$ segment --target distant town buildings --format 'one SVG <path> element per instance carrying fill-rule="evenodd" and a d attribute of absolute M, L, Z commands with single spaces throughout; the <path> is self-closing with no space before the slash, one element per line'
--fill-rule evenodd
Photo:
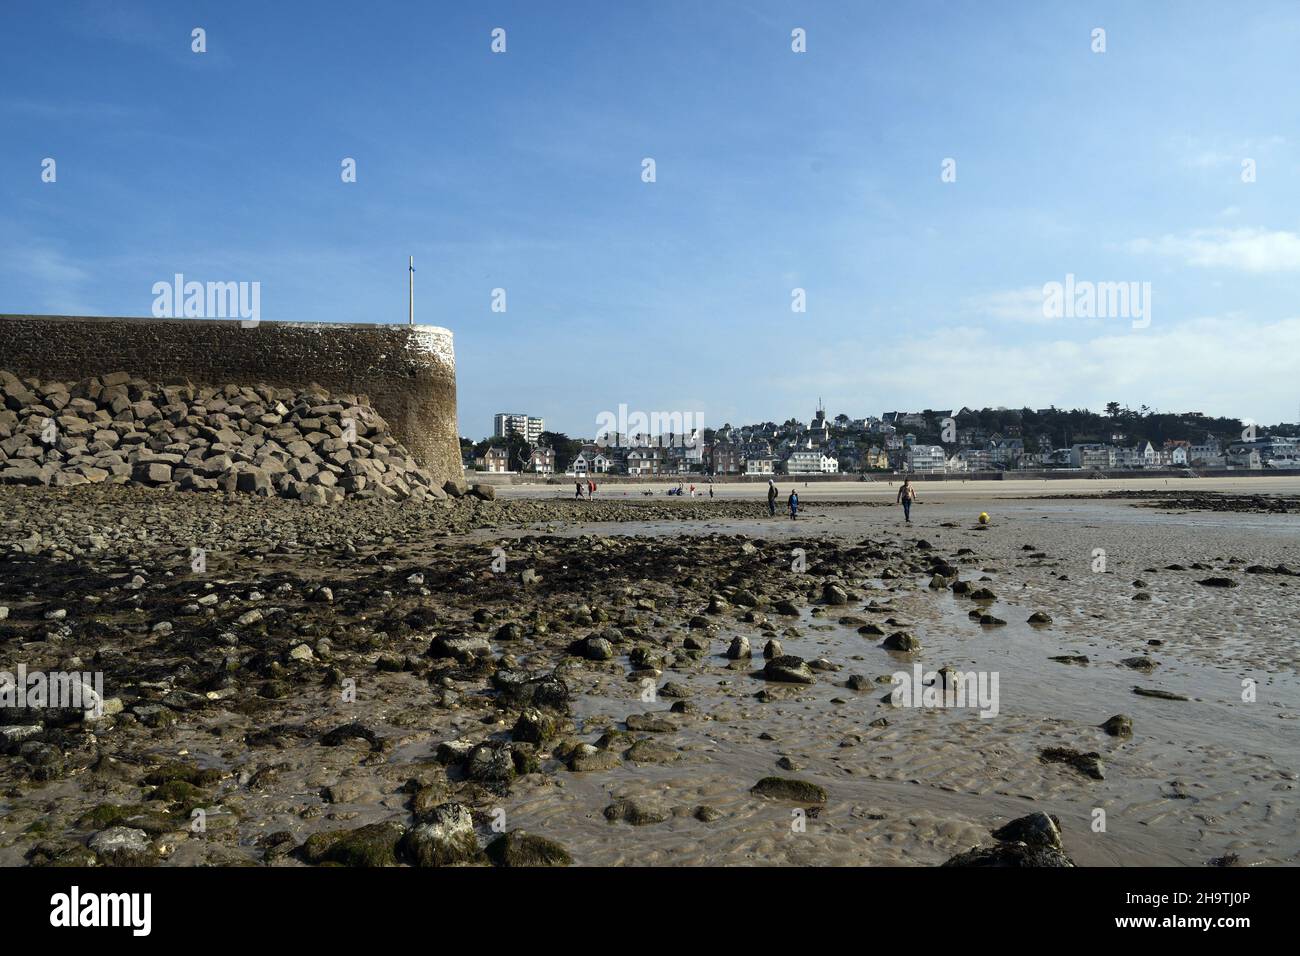
<path fill-rule="evenodd" d="M 822 474 L 836 474 L 839 470 L 838 460 L 819 450 L 797 450 L 791 452 L 785 463 L 785 473 L 792 476 Z"/>
<path fill-rule="evenodd" d="M 527 468 L 533 474 L 551 475 L 555 473 L 556 457 L 554 449 L 542 446 L 538 446 L 532 450 Z"/>
<path fill-rule="evenodd" d="M 491 446 L 484 451 L 483 455 L 475 460 L 480 470 L 491 473 L 504 473 L 511 470 L 508 449 L 502 446 Z"/>
<path fill-rule="evenodd" d="M 1208 432 L 1199 440 L 1131 440 L 1128 435 L 1141 432 L 1140 417 L 1094 417 L 1084 440 L 1069 442 L 1076 418 L 1063 427 L 1058 417 L 1053 427 L 1068 443 L 1054 448 L 1045 422 L 1010 414 L 1005 409 L 896 411 L 855 419 L 841 414 L 830 420 L 820 403 L 810 422 L 761 423 L 678 434 L 613 434 L 569 445 L 562 471 L 568 476 L 623 475 L 635 477 L 730 477 L 819 476 L 876 472 L 923 475 L 979 475 L 1022 469 L 1072 469 L 1082 471 L 1165 469 L 1217 469 L 1300 468 L 1300 438 L 1270 434 L 1253 440 L 1225 441 Z M 487 472 L 523 471 L 546 476 L 562 470 L 555 450 L 539 444 L 544 420 L 522 414 L 498 413 L 493 423 L 497 439 L 518 435 L 530 444 L 528 455 L 512 462 L 505 445 L 490 445 L 471 464 Z M 1063 414 L 1054 409 L 1024 410 L 1024 415 L 1042 418 Z M 1186 422 L 1205 417 L 1188 413 Z"/>
<path fill-rule="evenodd" d="M 914 473 L 923 474 L 944 473 L 947 463 L 947 457 L 942 446 L 938 445 L 913 445 L 908 446 L 904 454 L 905 470 Z"/>
<path fill-rule="evenodd" d="M 541 434 L 544 430 L 544 419 L 539 417 L 532 417 L 525 414 L 501 412 L 494 415 L 494 437 L 503 438 L 513 435 L 518 435 L 530 444 L 535 444 L 540 438 Z"/>

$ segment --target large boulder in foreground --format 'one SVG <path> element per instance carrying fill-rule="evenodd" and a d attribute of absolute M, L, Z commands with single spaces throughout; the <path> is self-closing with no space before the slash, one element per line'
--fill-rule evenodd
<path fill-rule="evenodd" d="M 401 842 L 401 848 L 405 856 L 417 866 L 432 867 L 470 864 L 483 862 L 484 858 L 476 837 L 472 815 L 469 809 L 461 804 L 449 802 L 436 806 L 426 815 L 424 820 L 407 831 Z"/>
<path fill-rule="evenodd" d="M 487 845 L 486 854 L 494 865 L 506 867 L 546 867 L 569 866 L 573 862 L 569 853 L 557 842 L 517 829 L 501 835 Z"/>
<path fill-rule="evenodd" d="M 299 854 L 304 861 L 317 865 L 330 864 L 358 867 L 389 867 L 397 865 L 397 845 L 404 835 L 404 827 L 395 821 L 386 821 L 349 830 L 322 831 L 311 835 L 299 850 Z"/>
<path fill-rule="evenodd" d="M 1075 867 L 1073 861 L 1065 854 L 1058 819 L 1041 811 L 1014 820 L 992 832 L 992 836 L 1000 842 L 992 845 L 973 848 L 950 858 L 942 866 L 963 867 L 1039 867 L 1060 868 Z"/>

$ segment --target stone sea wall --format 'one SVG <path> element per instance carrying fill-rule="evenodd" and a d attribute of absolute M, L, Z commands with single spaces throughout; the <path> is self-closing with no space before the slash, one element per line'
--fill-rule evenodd
<path fill-rule="evenodd" d="M 0 314 L 0 367 L 17 375 L 69 381 L 120 372 L 163 385 L 265 385 L 295 389 L 315 384 L 331 391 L 364 394 L 416 461 L 440 481 L 462 476 L 457 425 L 455 363 L 452 332 L 436 326 L 262 322 L 246 328 L 237 320 L 174 319 Z"/>

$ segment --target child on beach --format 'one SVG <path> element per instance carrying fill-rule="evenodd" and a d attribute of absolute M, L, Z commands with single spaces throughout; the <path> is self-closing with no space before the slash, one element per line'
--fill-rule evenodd
<path fill-rule="evenodd" d="M 788 499 L 788 504 L 790 512 L 790 516 L 792 520 L 797 520 L 797 512 L 799 502 L 797 492 L 792 490 Z"/>

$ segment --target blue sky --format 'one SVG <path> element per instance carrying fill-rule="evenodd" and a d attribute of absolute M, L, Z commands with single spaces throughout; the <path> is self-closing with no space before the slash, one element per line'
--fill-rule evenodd
<path fill-rule="evenodd" d="M 189 279 L 261 282 L 263 320 L 405 322 L 407 255 L 416 256 L 417 319 L 456 332 L 462 434 L 483 436 L 496 410 L 526 411 L 573 435 L 594 435 L 597 414 L 619 408 L 701 413 L 708 424 L 810 416 L 820 397 L 832 414 L 977 405 L 1101 407 L 1108 401 L 1284 422 L 1300 416 L 1300 154 L 1294 94 L 1300 74 L 1300 7 L 1293 3 L 1056 3 L 554 2 L 381 3 L 8 3 L 0 36 L 0 311 L 149 315 L 154 284 L 182 271 Z M 1152 321 L 1042 317 L 1043 285 L 1070 275 L 1092 282 L 1150 282 Z M 192 28 L 207 30 L 207 53 L 191 53 Z M 357 160 L 357 183 L 340 181 L 344 157 Z M 57 183 L 41 182 L 43 158 L 57 160 Z M 491 53 L 491 30 L 506 29 L 506 53 Z M 806 29 L 807 53 L 791 51 L 792 29 Z M 792 289 L 806 289 L 807 312 L 791 311 Z M 505 288 L 507 312 L 492 312 L 492 289 Z M 956 159 L 956 182 L 940 181 L 944 159 Z M 643 158 L 655 159 L 656 182 L 642 182 Z M 1106 30 L 1106 52 L 1091 50 L 1096 27 Z M 1255 161 L 1255 182 L 1242 182 L 1245 159 Z"/>

